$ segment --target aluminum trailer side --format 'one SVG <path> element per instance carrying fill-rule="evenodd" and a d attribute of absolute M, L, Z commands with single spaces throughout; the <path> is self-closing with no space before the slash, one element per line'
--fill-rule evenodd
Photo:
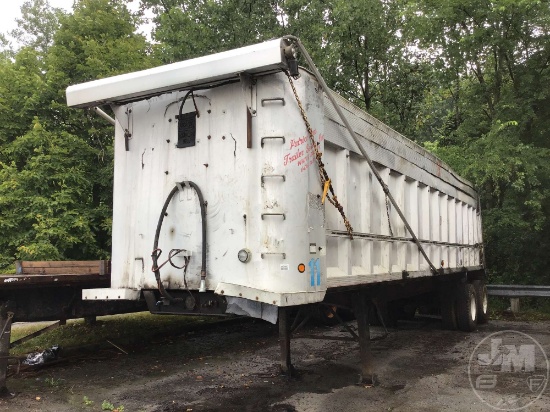
<path fill-rule="evenodd" d="M 481 224 L 477 195 L 471 185 L 433 155 L 324 87 L 320 77 L 297 67 L 293 47 L 301 45 L 296 39 L 287 38 L 135 73 L 69 87 L 66 92 L 69 105 L 80 107 L 110 104 L 116 116 L 112 270 L 111 288 L 84 290 L 83 300 L 146 299 L 152 313 L 245 314 L 275 322 L 279 316 L 285 343 L 289 338 L 286 307 L 350 301 L 356 312 L 365 314 L 365 301 L 381 296 L 404 299 L 435 291 L 443 302 L 457 301 L 443 311 L 450 324 L 455 321 L 470 330 L 478 317 L 471 309 L 483 306 L 483 270 Z M 341 206 L 341 212 L 327 202 L 327 177 L 335 190 L 328 197 Z M 345 122 L 358 134 L 360 147 L 350 137 Z M 301 77 L 293 80 L 286 71 Z M 290 368 L 289 357 L 282 367 Z"/>

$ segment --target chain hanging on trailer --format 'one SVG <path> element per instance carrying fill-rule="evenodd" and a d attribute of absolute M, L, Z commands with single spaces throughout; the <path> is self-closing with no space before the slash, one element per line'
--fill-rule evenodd
<path fill-rule="evenodd" d="M 300 100 L 291 75 L 288 71 L 285 71 L 297 103 L 308 133 L 309 138 L 313 147 L 318 166 L 321 185 L 324 191 L 323 194 L 326 194 L 326 198 L 339 212 L 342 217 L 350 239 L 353 239 L 353 229 L 345 214 L 343 207 L 338 200 L 331 182 L 322 160 L 322 153 L 319 151 L 317 143 L 314 138 L 314 134 L 302 104 Z"/>
<path fill-rule="evenodd" d="M 342 121 L 363 157 L 367 162 L 373 174 L 380 184 L 384 192 L 395 209 L 396 212 L 403 222 L 407 230 L 410 234 L 413 242 L 417 245 L 419 251 L 425 259 L 434 275 L 440 273 L 428 256 L 421 243 L 411 227 L 401 209 L 391 194 L 387 185 L 383 180 L 359 139 L 332 95 L 332 91 L 328 87 L 307 51 L 298 37 L 286 35 L 282 38 L 295 44 L 302 53 L 311 70 Z"/>

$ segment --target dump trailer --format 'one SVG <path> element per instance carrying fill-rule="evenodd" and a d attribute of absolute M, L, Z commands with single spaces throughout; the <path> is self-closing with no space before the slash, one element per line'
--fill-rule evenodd
<path fill-rule="evenodd" d="M 413 315 L 419 306 L 441 314 L 445 327 L 468 331 L 488 319 L 479 202 L 474 187 L 438 158 L 327 88 L 325 83 L 298 38 L 289 36 L 254 45 L 142 71 L 71 86 L 66 91 L 68 106 L 86 108 L 108 105 L 115 115 L 114 195 L 111 288 L 83 290 L 83 300 L 146 300 L 150 312 L 159 314 L 246 315 L 279 323 L 281 335 L 281 368 L 291 371 L 289 313 L 303 308 L 311 316 L 327 321 L 338 319 L 345 308 L 351 308 L 357 317 L 363 378 L 368 381 L 373 374 L 369 352 L 369 323 Z M 300 54 L 309 68 L 297 67 Z"/>

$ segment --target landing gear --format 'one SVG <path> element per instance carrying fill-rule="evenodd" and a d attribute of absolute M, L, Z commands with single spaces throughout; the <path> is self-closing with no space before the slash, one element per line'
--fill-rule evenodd
<path fill-rule="evenodd" d="M 359 291 L 359 292 L 353 294 L 352 300 L 354 312 L 357 320 L 360 355 L 360 383 L 364 384 L 373 385 L 375 384 L 375 378 L 372 352 L 370 346 L 370 332 L 368 316 L 368 309 L 367 298 L 364 292 Z"/>
<path fill-rule="evenodd" d="M 359 343 L 360 357 L 360 384 L 375 385 L 375 378 L 373 362 L 373 357 L 370 346 L 370 332 L 368 316 L 369 312 L 370 299 L 363 291 L 359 291 L 352 294 L 351 298 L 353 305 L 353 311 L 357 320 L 357 334 L 346 323 L 342 322 L 342 326 L 348 330 L 353 337 L 324 337 L 308 335 L 306 336 L 296 336 L 313 339 L 327 339 L 334 340 L 351 341 L 355 340 Z M 319 305 L 313 305 L 312 307 L 302 306 L 295 320 L 295 326 L 291 326 L 290 317 L 290 313 L 297 307 L 279 307 L 278 311 L 279 333 L 280 357 L 280 369 L 283 374 L 290 376 L 294 376 L 296 372 L 291 361 L 291 339 L 292 333 L 298 330 L 311 318 L 316 319 L 319 313 Z M 338 305 L 329 305 L 325 308 L 330 308 L 329 313 L 331 313 L 336 321 L 341 321 L 340 317 L 334 309 Z M 305 314 L 305 317 L 300 324 L 300 313 Z"/>
<path fill-rule="evenodd" d="M 281 358 L 280 363 L 280 368 L 282 373 L 288 375 L 289 377 L 293 375 L 294 369 L 291 363 L 291 350 L 290 346 L 291 340 L 291 325 L 289 315 L 290 308 L 284 307 L 279 307 L 278 315 L 279 327 L 279 336 L 280 354 Z"/>

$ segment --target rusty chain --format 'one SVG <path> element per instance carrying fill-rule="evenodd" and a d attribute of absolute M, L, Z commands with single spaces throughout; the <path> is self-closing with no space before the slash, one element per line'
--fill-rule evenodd
<path fill-rule="evenodd" d="M 314 150 L 318 166 L 320 180 L 322 188 L 323 188 L 328 184 L 329 193 L 327 193 L 326 198 L 338 211 L 342 217 L 350 239 L 353 239 L 353 229 L 345 214 L 343 207 L 338 200 L 331 182 L 322 160 L 322 153 L 319 151 L 317 143 L 314 138 L 314 134 L 298 94 L 291 76 L 289 72 L 285 71 L 300 111 L 301 116 L 304 121 L 308 134 L 310 140 Z"/>

